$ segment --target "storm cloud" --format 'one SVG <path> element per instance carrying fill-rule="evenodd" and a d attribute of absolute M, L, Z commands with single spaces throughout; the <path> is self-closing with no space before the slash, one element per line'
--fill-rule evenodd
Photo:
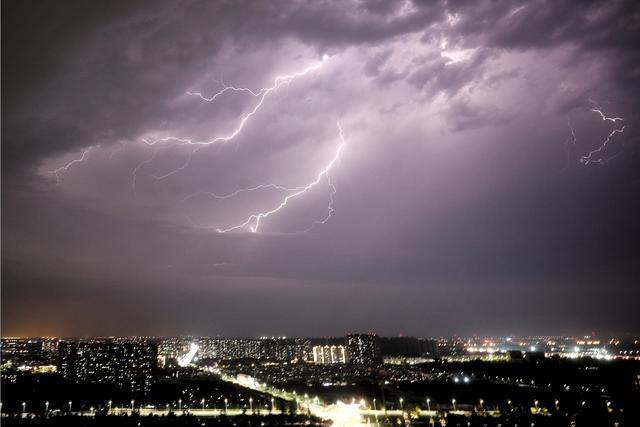
<path fill-rule="evenodd" d="M 326 335 L 372 329 L 384 334 L 637 332 L 640 324 L 633 307 L 640 296 L 640 165 L 639 161 L 640 9 L 636 2 L 507 1 L 132 2 L 2 1 L 2 334 L 119 334 Z M 271 182 L 289 188 L 308 185 L 331 159 L 340 141 L 337 124 L 344 130 L 345 148 L 329 175 L 335 194 L 326 179 L 262 222 L 260 232 L 218 233 L 214 230 L 243 222 L 251 213 L 276 207 L 284 193 L 271 190 L 249 193 L 227 200 L 214 199 L 204 193 L 225 194 Z M 258 89 L 272 85 L 276 76 L 295 73 L 323 60 L 322 67 L 275 90 L 232 142 L 199 148 L 174 142 L 144 143 L 168 137 L 203 141 L 231 133 L 257 100 L 246 92 L 229 92 L 209 103 L 188 92 L 210 97 L 226 85 Z M 579 161 L 624 124 L 598 156 L 604 162 L 585 165 Z M 604 121 L 594 108 L 625 121 Z M 87 159 L 60 170 L 85 152 Z"/>

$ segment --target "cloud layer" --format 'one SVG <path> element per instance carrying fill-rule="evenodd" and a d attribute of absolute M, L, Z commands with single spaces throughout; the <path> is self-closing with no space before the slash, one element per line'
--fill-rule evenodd
<path fill-rule="evenodd" d="M 638 331 L 632 305 L 639 295 L 638 245 L 640 208 L 638 145 L 640 51 L 634 42 L 640 33 L 640 11 L 634 2 L 383 2 L 113 2 L 98 6 L 72 1 L 38 3 L 38 8 L 11 0 L 2 4 L 2 206 L 2 306 L 3 334 L 180 333 L 252 335 L 269 334 L 338 334 L 350 330 L 376 330 L 387 333 Z M 331 220 L 305 233 L 300 232 L 327 215 L 332 188 L 324 181 L 261 224 L 262 233 L 217 234 L 214 230 L 244 221 L 251 213 L 277 206 L 284 193 L 271 189 L 219 201 L 203 193 L 226 194 L 267 183 L 297 188 L 314 180 L 340 144 L 336 123 L 341 123 L 348 144 L 329 176 L 336 189 Z M 150 146 L 142 142 L 170 136 L 202 141 L 232 132 L 258 99 L 245 92 L 229 92 L 209 103 L 186 92 L 198 92 L 208 98 L 226 85 L 256 89 L 273 85 L 277 75 L 295 73 L 328 56 L 322 67 L 275 90 L 233 141 L 199 149 L 169 141 Z M 601 153 L 605 164 L 581 165 L 579 158 L 602 144 L 613 128 L 625 125 Z M 90 149 L 85 160 L 52 174 Z M 596 108 L 625 123 L 601 120 Z"/>

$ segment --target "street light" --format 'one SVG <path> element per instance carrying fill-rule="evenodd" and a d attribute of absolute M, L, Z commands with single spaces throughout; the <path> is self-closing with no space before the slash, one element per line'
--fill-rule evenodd
<path fill-rule="evenodd" d="M 22 411 L 23 417 L 26 411 L 26 402 L 22 402 Z"/>
<path fill-rule="evenodd" d="M 535 409 L 536 407 L 536 412 L 539 412 L 539 402 L 540 401 L 536 400 L 534 402 Z"/>
<path fill-rule="evenodd" d="M 454 398 L 453 397 L 452 402 L 453 411 L 456 411 L 456 399 Z"/>
<path fill-rule="evenodd" d="M 205 400 L 203 397 L 201 400 L 202 409 L 204 412 L 205 406 Z"/>
<path fill-rule="evenodd" d="M 111 412 L 112 408 L 112 402 L 110 399 L 108 402 L 108 412 Z"/>
<path fill-rule="evenodd" d="M 45 404 L 45 412 L 48 413 L 49 409 L 49 401 L 46 401 Z"/>
<path fill-rule="evenodd" d="M 134 410 L 135 400 L 132 399 L 130 403 L 131 403 L 131 411 L 133 411 Z"/>
<path fill-rule="evenodd" d="M 182 408 L 181 403 L 182 405 L 182 400 L 180 397 L 178 400 L 179 412 L 181 412 Z"/>
<path fill-rule="evenodd" d="M 426 401 L 428 409 L 428 411 L 431 411 L 430 404 L 430 398 L 427 398 Z"/>
<path fill-rule="evenodd" d="M 271 410 L 273 413 L 274 409 L 274 398 L 271 398 Z"/>
<path fill-rule="evenodd" d="M 401 412 L 403 412 L 403 400 L 402 396 L 399 400 L 399 401 Z"/>
<path fill-rule="evenodd" d="M 228 399 L 226 398 L 224 398 L 225 410 L 224 414 L 225 413 L 226 416 L 228 409 Z"/>
<path fill-rule="evenodd" d="M 68 404 L 69 412 L 73 411 L 72 410 L 72 401 L 70 400 L 69 399 Z"/>
<path fill-rule="evenodd" d="M 376 420 L 376 425 L 378 422 L 378 417 L 376 404 L 376 400 L 374 397 L 373 402 L 374 415 Z"/>
<path fill-rule="evenodd" d="M 253 413 L 253 407 L 252 402 L 253 404 L 253 398 L 251 397 L 249 398 L 250 408 L 250 412 Z"/>
<path fill-rule="evenodd" d="M 483 399 L 480 399 L 479 401 L 480 407 L 481 412 L 483 409 L 483 403 L 484 403 Z"/>

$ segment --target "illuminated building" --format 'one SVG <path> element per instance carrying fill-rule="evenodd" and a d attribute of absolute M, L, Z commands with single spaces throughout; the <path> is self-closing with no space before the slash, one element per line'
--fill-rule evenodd
<path fill-rule="evenodd" d="M 370 333 L 368 334 L 350 334 L 345 337 L 349 363 L 360 365 L 377 365 L 382 363 L 382 357 L 378 335 Z"/>
<path fill-rule="evenodd" d="M 327 364 L 346 363 L 346 351 L 344 345 L 317 345 L 312 348 L 313 356 L 313 362 L 320 364 Z"/>
<path fill-rule="evenodd" d="M 97 383 L 114 384 L 119 388 L 134 394 L 144 394 L 150 390 L 154 370 L 157 365 L 157 347 L 151 344 L 128 342 L 118 342 L 98 340 L 91 341 L 63 342 L 59 343 L 59 359 L 58 370 L 62 376 L 74 382 L 81 383 Z"/>
<path fill-rule="evenodd" d="M 260 338 L 201 338 L 197 341 L 200 347 L 200 358 L 208 358 L 220 360 L 252 359 L 285 362 L 297 361 L 302 360 L 307 347 L 309 346 L 309 340 L 298 338 L 270 337 L 264 337 Z"/>

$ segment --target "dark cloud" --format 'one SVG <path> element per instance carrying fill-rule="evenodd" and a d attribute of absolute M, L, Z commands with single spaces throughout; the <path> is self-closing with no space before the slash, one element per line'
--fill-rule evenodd
<path fill-rule="evenodd" d="M 640 207 L 638 104 L 640 12 L 635 2 L 399 2 L 377 1 L 327 2 L 115 2 L 92 4 L 70 1 L 2 2 L 2 333 L 88 333 L 335 334 L 357 329 L 391 333 L 632 331 L 640 327 L 632 315 L 640 272 L 637 268 Z M 332 219 L 308 233 L 299 232 L 326 216 L 331 187 L 325 181 L 262 223 L 264 233 L 217 234 L 211 229 L 244 221 L 251 211 L 275 204 L 283 194 L 271 190 L 222 201 L 193 192 L 225 193 L 270 182 L 293 187 L 312 182 L 339 144 L 336 122 L 340 122 L 348 142 L 330 177 L 337 190 Z M 228 93 L 212 104 L 185 93 L 194 90 L 210 97 L 223 83 L 256 89 L 272 83 L 275 75 L 301 70 L 326 54 L 331 58 L 316 72 L 274 92 L 234 142 L 191 152 L 190 147 L 173 144 L 145 145 L 141 139 L 166 136 L 205 139 L 230 132 L 256 99 L 245 93 Z M 590 110 L 597 107 L 625 119 L 625 132 L 614 138 L 604 153 L 618 156 L 604 165 L 582 166 L 577 159 L 602 143 L 614 126 Z M 75 159 L 90 146 L 89 158 L 60 174 L 59 186 L 50 171 Z M 568 122 L 575 128 L 577 142 L 567 152 Z M 183 164 L 184 170 L 158 180 Z"/>
<path fill-rule="evenodd" d="M 451 103 L 447 108 L 445 113 L 453 131 L 458 131 L 476 128 L 486 126 L 500 126 L 505 124 L 514 118 L 514 114 L 500 109 L 495 106 L 483 106 L 481 107 L 472 105 L 468 99 L 461 98 Z"/>

